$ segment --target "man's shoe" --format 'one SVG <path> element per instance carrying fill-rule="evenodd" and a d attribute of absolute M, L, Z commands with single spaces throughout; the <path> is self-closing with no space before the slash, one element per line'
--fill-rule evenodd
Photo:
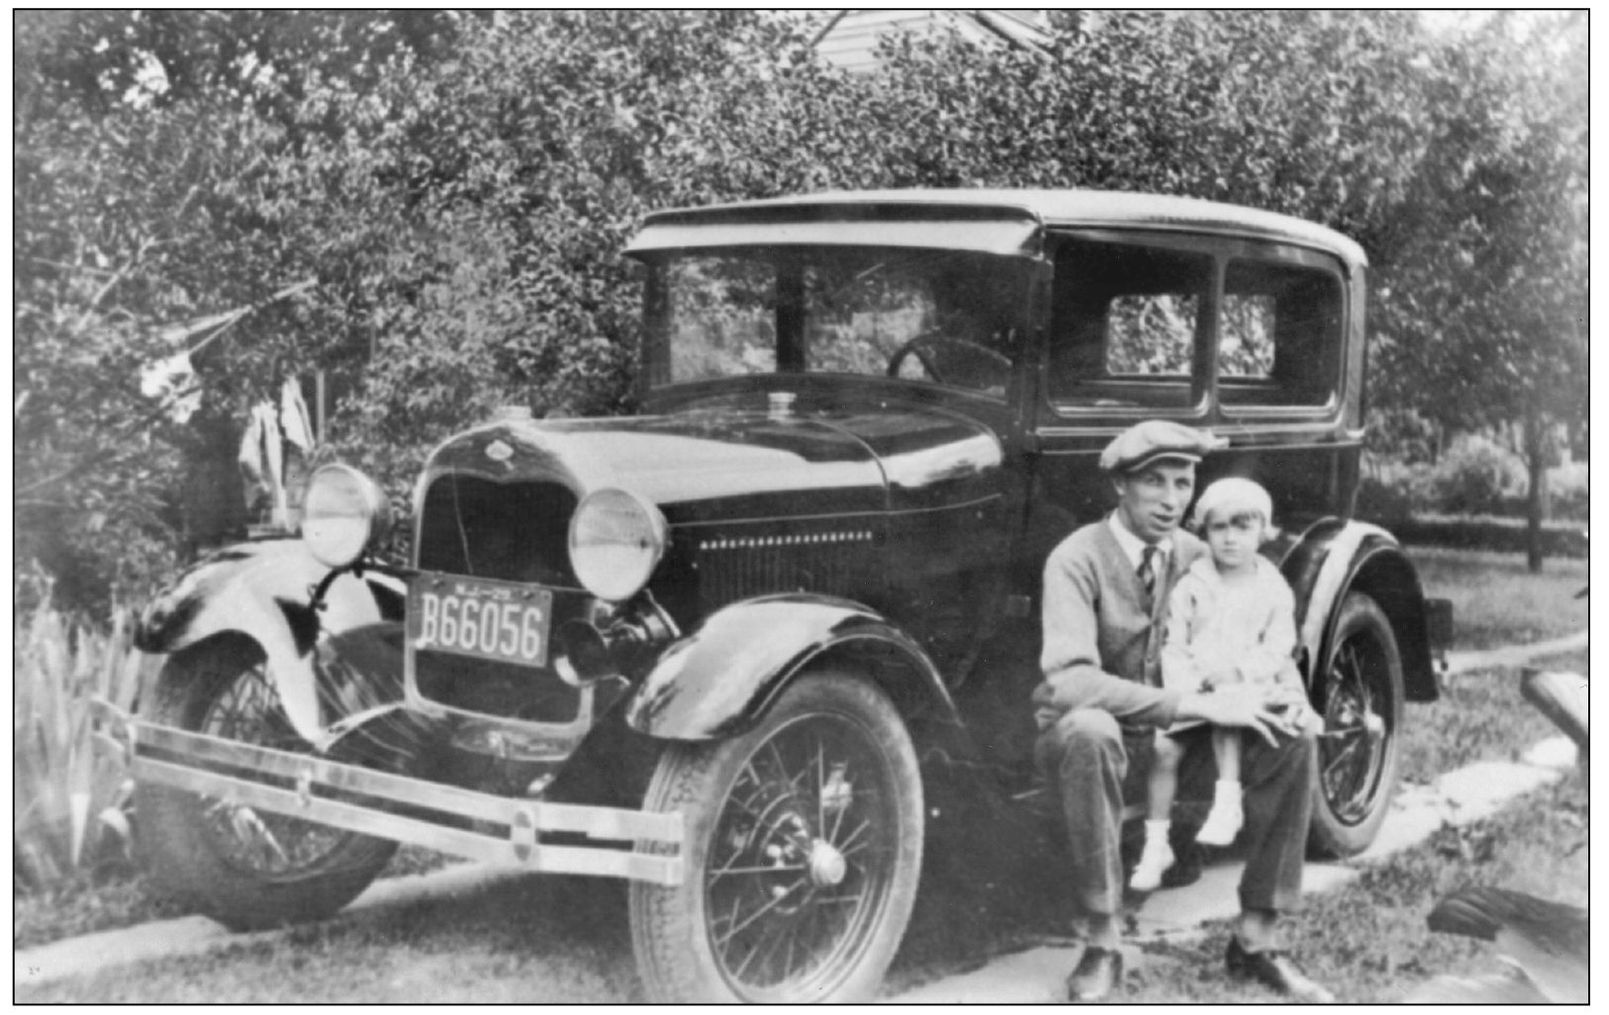
<path fill-rule="evenodd" d="M 1245 949 L 1237 937 L 1231 937 L 1225 962 L 1231 976 L 1246 979 L 1254 979 L 1294 1000 L 1306 1003 L 1334 1003 L 1336 999 L 1330 991 L 1304 975 L 1285 951 L 1277 949 L 1252 952 Z"/>
<path fill-rule="evenodd" d="M 1123 973 L 1123 960 L 1120 951 L 1094 946 L 1087 946 L 1074 970 L 1067 979 L 1066 985 L 1068 1000 L 1075 1002 L 1093 1002 L 1103 1000 L 1110 996 L 1120 985 Z"/>

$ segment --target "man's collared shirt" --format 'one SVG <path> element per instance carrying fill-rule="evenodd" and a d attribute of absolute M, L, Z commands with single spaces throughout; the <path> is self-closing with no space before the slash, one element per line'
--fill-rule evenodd
<path fill-rule="evenodd" d="M 1157 575 L 1166 574 L 1173 547 L 1172 537 L 1166 537 L 1155 544 L 1148 544 L 1130 531 L 1123 522 L 1118 511 L 1113 511 L 1108 517 L 1108 523 L 1120 547 L 1130 562 L 1132 568 L 1137 572 L 1143 559 L 1145 548 L 1149 545 L 1154 545 L 1159 553 L 1154 564 Z"/>

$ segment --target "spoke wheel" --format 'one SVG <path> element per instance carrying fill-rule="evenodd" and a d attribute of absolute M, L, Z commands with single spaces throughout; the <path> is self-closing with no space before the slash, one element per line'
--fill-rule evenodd
<path fill-rule="evenodd" d="M 142 853 L 160 886 L 234 929 L 252 929 L 329 916 L 340 909 L 373 880 L 395 849 L 396 843 L 254 808 L 226 797 L 207 796 L 165 786 L 140 785 L 136 814 Z M 147 715 L 154 722 L 235 741 L 297 752 L 309 750 L 287 719 L 260 651 L 249 642 L 224 640 L 175 657 L 163 671 Z"/>
<path fill-rule="evenodd" d="M 913 749 L 898 715 L 882 693 L 865 682 L 843 674 L 814 674 L 792 687 L 758 728 L 739 738 L 710 745 L 677 746 L 668 751 L 650 788 L 648 806 L 657 810 L 681 810 L 688 822 L 687 881 L 676 889 L 634 884 L 632 902 L 634 940 L 645 983 L 656 1000 L 726 1000 L 791 1002 L 859 999 L 873 994 L 902 935 L 914 898 L 922 835 L 921 793 Z"/>
<path fill-rule="evenodd" d="M 310 870 L 316 870 L 350 835 L 338 829 L 270 812 L 262 812 L 224 798 L 203 797 L 203 814 L 219 858 L 249 874 L 269 880 L 295 879 Z M 203 701 L 196 731 L 233 741 L 298 752 L 308 747 L 292 729 L 261 660 L 225 682 L 211 702 Z"/>
<path fill-rule="evenodd" d="M 1325 665 L 1319 673 L 1319 710 L 1324 720 L 1315 769 L 1316 795 L 1312 833 L 1315 852 L 1343 858 L 1364 851 L 1379 832 L 1396 787 L 1400 728 L 1404 702 L 1401 664 L 1390 621 L 1371 597 L 1353 592 L 1343 601 Z"/>

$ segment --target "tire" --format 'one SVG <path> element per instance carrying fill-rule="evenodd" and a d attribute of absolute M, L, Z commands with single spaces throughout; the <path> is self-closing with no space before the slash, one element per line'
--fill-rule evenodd
<path fill-rule="evenodd" d="M 686 822 L 686 881 L 676 888 L 634 882 L 629 902 L 637 965 L 651 1000 L 675 1002 L 842 1002 L 873 996 L 902 938 L 914 902 L 924 844 L 922 788 L 911 738 L 887 696 L 869 682 L 837 671 L 805 675 L 787 690 L 757 728 L 728 741 L 667 746 L 646 794 L 645 810 L 682 812 Z"/>
<path fill-rule="evenodd" d="M 137 846 L 159 888 L 234 930 L 261 929 L 332 916 L 370 884 L 396 850 L 396 843 L 278 814 L 258 813 L 251 808 L 168 786 L 142 783 L 136 788 Z M 246 638 L 223 638 L 175 657 L 165 666 L 142 714 L 153 723 L 286 750 L 307 750 L 309 746 L 295 734 L 283 712 L 260 649 Z"/>
<path fill-rule="evenodd" d="M 1343 858 L 1359 854 L 1373 842 L 1386 816 L 1397 782 L 1404 703 L 1404 683 L 1397 643 L 1389 620 L 1371 596 L 1350 592 L 1341 603 L 1329 651 L 1315 677 L 1315 709 L 1325 720 L 1314 767 L 1315 799 L 1310 835 L 1310 850 L 1321 856 Z"/>

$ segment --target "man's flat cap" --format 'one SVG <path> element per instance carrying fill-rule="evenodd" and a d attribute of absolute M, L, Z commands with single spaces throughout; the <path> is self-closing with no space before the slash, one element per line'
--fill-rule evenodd
<path fill-rule="evenodd" d="M 1102 452 L 1098 463 L 1104 471 L 1115 474 L 1133 472 L 1158 459 L 1175 459 L 1196 463 L 1208 452 L 1223 447 L 1228 442 L 1207 432 L 1164 420 L 1148 420 L 1132 426 L 1115 437 Z"/>

